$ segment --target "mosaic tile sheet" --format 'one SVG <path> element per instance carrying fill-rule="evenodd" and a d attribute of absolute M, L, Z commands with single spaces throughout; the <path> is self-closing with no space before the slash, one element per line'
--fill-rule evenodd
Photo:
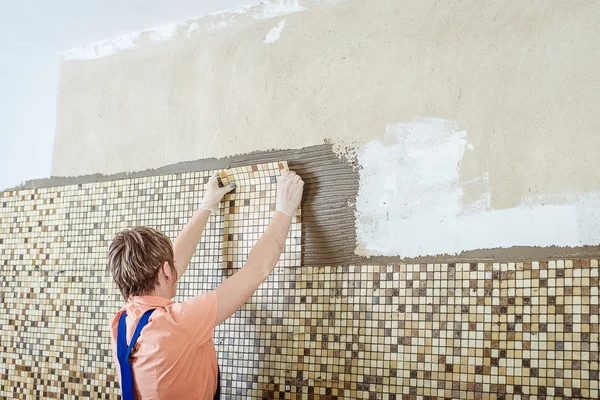
<path fill-rule="evenodd" d="M 249 166 L 225 170 L 220 172 L 219 177 L 223 185 L 236 184 L 236 189 L 228 195 L 220 205 L 221 212 L 224 217 L 223 256 L 223 268 L 235 271 L 243 266 L 254 244 L 260 237 L 269 223 L 272 215 L 276 208 L 276 187 L 278 173 L 276 171 L 284 172 L 289 170 L 287 162 L 275 163 Z M 300 207 L 298 209 L 286 243 L 286 247 L 277 266 L 282 267 L 300 266 L 301 255 L 300 248 L 301 243 L 300 220 Z"/>
<path fill-rule="evenodd" d="M 521 263 L 424 264 L 335 267 L 278 267 L 246 306 L 216 330 L 215 340 L 223 373 L 224 398 L 247 399 L 599 399 L 599 267 L 596 259 Z M 3 332 L 0 344 L 0 398 L 119 398 L 109 346 L 106 319 L 122 305 L 122 299 L 105 272 L 105 255 L 109 240 L 120 228 L 142 224 L 157 226 L 174 238 L 200 200 L 203 183 L 211 174 L 206 172 L 4 193 L 0 194 L 0 264 L 2 271 L 0 326 Z M 222 266 L 225 216 L 211 218 L 189 271 L 180 283 L 180 297 L 213 288 L 230 271 Z"/>

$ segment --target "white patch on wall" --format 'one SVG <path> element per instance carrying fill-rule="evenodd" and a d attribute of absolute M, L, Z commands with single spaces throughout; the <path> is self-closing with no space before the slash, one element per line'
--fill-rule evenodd
<path fill-rule="evenodd" d="M 236 21 L 235 15 L 226 18 L 222 17 L 214 21 L 208 22 L 207 21 L 206 28 L 206 29 L 210 31 L 219 30 L 231 27 L 231 26 L 235 25 Z"/>
<path fill-rule="evenodd" d="M 470 146 L 465 131 L 459 131 L 455 122 L 430 118 L 388 125 L 384 139 L 370 142 L 356 152 L 360 167 L 360 182 L 357 200 L 357 254 L 365 256 L 391 256 L 412 257 L 442 254 L 456 254 L 468 250 L 517 246 L 568 246 L 597 245 L 600 240 L 600 195 L 591 193 L 580 196 L 564 195 L 565 204 L 549 204 L 539 199 L 529 199 L 517 208 L 490 210 L 490 193 L 484 194 L 478 202 L 465 208 L 462 203 L 462 190 L 460 182 L 460 165 L 465 149 Z M 483 181 L 489 183 L 488 176 L 482 176 Z"/>
<path fill-rule="evenodd" d="M 88 60 L 101 58 L 115 53 L 121 50 L 129 49 L 137 47 L 135 43 L 136 35 L 132 34 L 108 40 L 98 42 L 64 51 L 59 53 L 65 60 Z"/>
<path fill-rule="evenodd" d="M 306 8 L 300 5 L 298 0 L 276 0 L 265 3 L 264 5 L 256 7 L 253 13 L 253 19 L 267 19 L 276 18 L 287 14 L 304 11 Z"/>
<path fill-rule="evenodd" d="M 278 25 L 270 30 L 266 36 L 263 41 L 263 43 L 268 44 L 274 43 L 276 41 L 280 38 L 281 33 L 285 26 L 285 20 L 281 20 Z"/>
<path fill-rule="evenodd" d="M 192 33 L 197 32 L 199 31 L 200 27 L 199 23 L 197 21 L 193 21 L 188 27 L 187 34 L 188 37 L 191 37 Z"/>
<path fill-rule="evenodd" d="M 187 21 L 183 21 L 162 26 L 147 30 L 135 32 L 115 38 L 102 41 L 64 51 L 59 54 L 66 60 L 88 60 L 97 59 L 111 55 L 123 50 L 132 49 L 138 47 L 146 40 L 152 43 L 159 43 L 174 39 L 180 27 L 192 25 Z M 191 31 L 188 26 L 188 37 Z"/>
<path fill-rule="evenodd" d="M 303 11 L 307 9 L 300 5 L 298 0 L 273 0 L 268 2 L 245 6 L 231 10 L 194 17 L 154 28 L 135 32 L 118 37 L 67 50 L 59 53 L 65 60 L 90 60 L 97 59 L 112 55 L 124 50 L 134 49 L 148 43 L 159 43 L 175 39 L 179 31 L 186 33 L 188 38 L 193 37 L 195 32 L 199 32 L 202 23 L 208 31 L 224 29 L 236 25 L 248 12 L 252 12 L 252 18 L 256 20 L 263 20 L 275 18 L 292 13 Z M 277 40 L 277 32 L 281 33 L 282 27 L 278 26 L 273 33 L 273 41 Z"/>

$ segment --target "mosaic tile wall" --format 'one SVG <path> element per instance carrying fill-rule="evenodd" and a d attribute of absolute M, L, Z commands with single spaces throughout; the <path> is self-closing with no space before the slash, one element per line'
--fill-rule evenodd
<path fill-rule="evenodd" d="M 284 260 L 248 304 L 214 333 L 223 374 L 224 398 L 241 399 L 599 399 L 599 260 L 565 260 L 523 263 L 409 264 L 307 268 L 298 264 L 300 229 L 297 222 L 287 244 Z M 156 226 L 174 238 L 202 197 L 202 185 L 210 172 L 0 193 L 0 265 L 2 269 L 0 384 L 0 398 L 119 398 L 110 351 L 106 320 L 123 302 L 105 272 L 105 252 L 113 233 L 124 227 L 142 224 Z M 219 217 L 212 217 L 193 263 L 180 284 L 180 299 L 212 288 L 237 268 L 256 232 L 264 223 L 264 215 L 254 215 L 258 203 L 259 214 L 272 212 L 274 197 L 271 179 L 280 169 L 275 163 L 261 169 L 248 168 L 228 172 L 222 179 L 235 179 L 239 189 L 224 202 Z M 241 189 L 251 180 L 258 180 L 254 189 L 266 193 L 253 196 Z"/>
<path fill-rule="evenodd" d="M 120 229 L 138 225 L 155 226 L 172 238 L 176 236 L 200 203 L 204 186 L 213 171 L 206 171 L 39 189 L 14 191 L 0 193 L 0 261 L 2 281 L 0 315 L 0 327 L 4 332 L 0 346 L 0 398 L 54 398 L 73 397 L 116 398 L 119 391 L 110 349 L 108 318 L 122 306 L 123 300 L 106 271 L 106 254 L 110 240 Z M 220 207 L 219 215 L 210 218 L 199 246 L 186 275 L 180 280 L 177 300 L 184 300 L 202 291 L 210 290 L 242 265 L 251 243 L 266 229 L 276 202 L 276 177 L 288 167 L 286 162 L 235 168 L 225 171 L 223 181 L 237 183 L 237 189 L 226 196 Z M 300 266 L 300 209 L 293 222 L 278 268 L 291 268 Z M 215 342 L 220 342 L 222 337 L 230 337 L 246 323 L 240 316 L 234 316 L 215 331 Z M 223 376 L 236 385 L 233 370 L 242 371 L 248 363 L 245 358 L 223 363 Z M 266 282 L 258 294 L 272 294 L 272 283 Z M 229 339 L 229 343 L 238 344 L 237 340 Z M 243 335 L 239 335 L 239 342 L 245 340 Z"/>

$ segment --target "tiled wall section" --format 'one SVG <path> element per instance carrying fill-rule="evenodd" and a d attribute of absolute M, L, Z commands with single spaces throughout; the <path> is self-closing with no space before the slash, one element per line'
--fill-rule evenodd
<path fill-rule="evenodd" d="M 538 399 L 599 398 L 598 260 L 566 260 L 526 263 L 429 264 L 308 268 L 297 266 L 299 228 L 297 224 L 286 249 L 289 261 L 280 265 L 246 306 L 216 330 L 215 339 L 223 372 L 224 398 L 371 399 Z M 110 353 L 106 320 L 123 302 L 105 272 L 105 252 L 112 235 L 121 228 L 141 224 L 156 226 L 174 237 L 199 202 L 207 172 L 4 193 L 0 195 L 0 264 L 2 271 L 0 398 L 72 397 L 117 398 L 118 390 Z M 245 235 L 253 210 L 234 208 L 246 202 L 241 188 L 250 177 L 240 176 L 234 204 L 225 202 L 220 217 L 211 218 L 193 265 L 180 284 L 180 299 L 211 288 L 232 272 L 233 256 L 254 237 Z M 266 213 L 274 202 L 270 171 L 264 181 Z M 254 226 L 263 226 L 262 217 L 256 216 Z M 235 214 L 250 214 L 236 221 Z M 277 173 L 278 164 L 266 168 Z"/>
<path fill-rule="evenodd" d="M 106 272 L 106 253 L 109 242 L 117 231 L 127 227 L 145 225 L 156 227 L 174 239 L 198 205 L 211 171 L 202 172 L 129 179 L 115 181 L 0 193 L 0 259 L 2 285 L 1 289 L 0 328 L 3 332 L 0 348 L 0 398 L 98 397 L 114 398 L 119 391 L 111 356 L 107 320 L 124 302 Z M 201 291 L 210 290 L 241 266 L 250 244 L 265 230 L 276 204 L 276 177 L 288 167 L 286 162 L 235 168 L 226 171 L 225 178 L 238 184 L 236 190 L 224 198 L 218 217 L 211 217 L 190 268 L 180 282 L 178 300 L 183 300 Z M 278 268 L 291 268 L 300 266 L 300 210 L 298 210 Z M 243 327 L 239 316 L 235 316 L 218 328 L 215 334 L 217 343 Z M 231 371 L 244 369 L 248 360 L 240 359 L 229 363 L 224 372 L 224 378 Z M 273 293 L 266 282 L 260 293 Z M 237 339 L 229 339 L 229 343 L 238 344 Z M 241 333 L 239 341 L 245 340 Z"/>

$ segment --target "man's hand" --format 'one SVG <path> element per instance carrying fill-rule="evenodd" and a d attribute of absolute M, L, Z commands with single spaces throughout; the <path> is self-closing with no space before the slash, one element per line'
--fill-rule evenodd
<path fill-rule="evenodd" d="M 292 171 L 286 171 L 279 178 L 277 190 L 277 202 L 276 209 L 291 217 L 295 215 L 297 209 L 300 204 L 302 197 L 304 185 L 304 182 L 299 175 Z"/>
<path fill-rule="evenodd" d="M 205 194 L 203 199 L 199 206 L 200 209 L 211 211 L 213 214 L 216 213 L 217 208 L 224 195 L 230 192 L 235 189 L 235 183 L 224 187 L 220 187 L 217 180 L 218 174 L 216 171 L 209 180 L 205 188 Z"/>

